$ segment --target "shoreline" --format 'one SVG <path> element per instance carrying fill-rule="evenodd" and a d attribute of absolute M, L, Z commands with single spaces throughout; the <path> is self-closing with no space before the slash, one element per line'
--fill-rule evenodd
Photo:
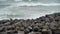
<path fill-rule="evenodd" d="M 0 33 L 3 34 L 3 33 L 6 34 L 16 34 L 14 33 L 18 34 L 18 31 L 23 31 L 24 33 L 25 34 L 38 34 L 36 33 L 41 34 L 56 34 L 60 33 L 60 13 L 55 13 L 51 14 L 48 14 L 44 16 L 34 19 L 25 19 L 27 20 L 23 19 L 14 19 L 14 20 L 10 18 L 11 19 L 5 20 L 0 20 Z"/>
<path fill-rule="evenodd" d="M 31 14 L 31 17 L 25 16 L 27 17 L 13 17 L 15 18 L 11 17 L 7 18 L 8 17 L 3 17 L 1 18 L 0 16 L 0 20 L 10 20 L 10 18 L 14 20 L 15 19 L 24 19 L 25 20 L 30 19 L 34 19 L 47 15 L 56 13 L 60 13 L 60 12 L 49 12 L 45 13 L 43 11 L 40 15 L 39 13 L 34 16 L 35 15 L 32 16 Z M 6 16 L 7 16 L 7 15 L 6 14 Z"/>

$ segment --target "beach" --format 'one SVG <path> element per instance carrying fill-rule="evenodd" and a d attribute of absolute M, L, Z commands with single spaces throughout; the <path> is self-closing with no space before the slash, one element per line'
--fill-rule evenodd
<path fill-rule="evenodd" d="M 0 34 L 60 34 L 60 0 L 0 0 Z"/>
<path fill-rule="evenodd" d="M 10 18 L 9 20 L 0 20 L 0 34 L 59 34 L 60 32 L 60 13 L 52 13 L 54 14 L 49 14 L 48 16 L 48 14 L 44 16 L 34 19 L 25 19 L 27 20 L 21 19 L 14 19 L 14 20 Z"/>

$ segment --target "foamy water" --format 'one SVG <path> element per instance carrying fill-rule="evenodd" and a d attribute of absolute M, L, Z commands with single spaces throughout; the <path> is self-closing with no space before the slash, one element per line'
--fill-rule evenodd
<path fill-rule="evenodd" d="M 54 0 L 54 1 L 51 0 L 50 2 L 47 0 L 45 2 L 42 1 L 42 2 L 39 1 L 38 3 L 38 0 L 37 1 L 31 1 L 31 0 L 28 1 L 26 0 L 26 1 L 23 1 L 23 0 L 14 0 L 13 2 L 12 0 L 8 0 L 8 3 L 7 3 L 7 0 L 5 1 L 5 3 L 2 1 L 2 3 L 0 3 L 0 19 L 9 19 L 9 18 L 13 18 L 14 19 L 16 18 L 16 19 L 32 19 L 32 18 L 34 19 L 44 15 L 43 16 L 47 14 L 56 13 L 56 12 L 60 12 L 60 3 L 58 2 L 58 0 L 56 1 Z M 45 2 L 47 2 L 46 4 Z M 51 2 L 51 3 L 50 3 Z"/>

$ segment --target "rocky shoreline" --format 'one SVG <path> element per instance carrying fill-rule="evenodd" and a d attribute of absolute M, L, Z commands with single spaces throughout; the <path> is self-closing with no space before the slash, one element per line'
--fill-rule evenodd
<path fill-rule="evenodd" d="M 26 20 L 22 19 L 18 19 L 12 20 L 14 19 L 6 20 L 0 20 L 0 34 L 60 34 L 60 13 L 56 13 L 47 15 L 34 19 L 28 19 Z"/>

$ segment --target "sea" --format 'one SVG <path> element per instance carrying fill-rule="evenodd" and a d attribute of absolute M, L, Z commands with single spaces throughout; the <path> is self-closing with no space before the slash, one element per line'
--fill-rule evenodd
<path fill-rule="evenodd" d="M 50 14 L 60 12 L 60 0 L 0 0 L 0 20 L 3 19 L 11 19 L 9 18 L 16 19 L 33 19 L 43 16 L 47 14 Z"/>

